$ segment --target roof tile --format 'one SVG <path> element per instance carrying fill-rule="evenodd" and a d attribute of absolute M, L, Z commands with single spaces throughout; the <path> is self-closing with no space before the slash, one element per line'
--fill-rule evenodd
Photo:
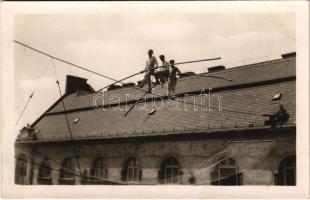
<path fill-rule="evenodd" d="M 288 123 L 292 124 L 296 121 L 295 110 L 295 81 L 288 81 L 280 83 L 235 90 L 224 91 L 213 93 L 221 96 L 222 102 L 222 111 L 218 111 L 218 102 L 214 95 L 211 99 L 212 110 L 204 111 L 200 105 L 196 106 L 196 110 L 194 110 L 194 105 L 181 103 L 182 101 L 193 102 L 193 99 L 189 100 L 184 97 L 177 98 L 181 110 L 174 110 L 167 107 L 169 101 L 165 101 L 162 105 L 157 107 L 156 111 L 153 115 L 149 115 L 147 111 L 135 108 L 125 117 L 124 114 L 126 113 L 125 106 L 121 106 L 122 111 L 110 109 L 102 110 L 94 110 L 94 109 L 68 113 L 69 120 L 72 132 L 74 138 L 85 137 L 99 137 L 103 138 L 118 137 L 132 137 L 138 134 L 151 135 L 166 135 L 177 131 L 182 132 L 192 130 L 201 130 L 226 129 L 240 127 L 248 128 L 251 122 L 256 126 L 263 126 L 266 118 L 261 115 L 266 114 L 271 114 L 278 111 L 280 102 L 284 107 L 290 116 Z M 54 137 L 60 140 L 68 138 L 69 134 L 64 114 L 53 114 L 44 116 L 36 125 L 34 129 L 39 129 L 39 140 L 52 140 Z M 282 99 L 275 102 L 271 100 L 275 93 L 282 93 Z M 145 104 L 147 109 L 152 109 L 151 101 Z M 195 98 L 196 103 L 201 103 L 201 97 L 197 96 Z M 81 120 L 76 123 L 71 122 L 77 117 Z"/>

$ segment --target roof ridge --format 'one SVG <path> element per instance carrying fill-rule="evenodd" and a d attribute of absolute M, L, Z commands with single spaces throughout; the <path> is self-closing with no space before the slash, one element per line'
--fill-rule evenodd
<path fill-rule="evenodd" d="M 210 72 L 201 73 L 188 77 L 180 78 L 179 80 L 181 81 L 195 78 L 200 77 L 199 74 L 220 74 L 233 71 L 245 69 L 249 68 L 260 67 L 267 64 L 274 63 L 284 62 L 289 60 L 293 60 L 297 58 L 289 58 L 285 59 L 281 58 L 280 59 L 276 59 L 262 62 L 254 63 L 246 65 L 242 65 L 230 68 L 228 68 L 222 71 L 214 72 L 210 73 Z M 132 87 L 127 87 L 119 88 L 114 90 L 108 91 L 103 91 L 104 94 L 104 92 L 119 91 L 121 91 L 129 89 L 136 89 L 137 87 L 136 85 Z M 87 94 L 80 95 L 76 95 L 76 91 L 67 97 L 74 95 L 77 97 L 81 97 L 98 94 L 102 93 L 102 92 L 96 92 Z"/>
<path fill-rule="evenodd" d="M 202 73 L 203 74 L 210 74 L 208 73 L 216 74 L 228 72 L 233 71 L 245 69 L 250 68 L 258 67 L 263 66 L 267 64 L 276 63 L 284 62 L 289 60 L 293 60 L 295 59 L 296 61 L 296 58 L 289 58 L 285 59 L 281 58 L 280 59 L 276 59 L 262 62 L 255 63 L 244 65 L 242 65 L 234 67 L 228 68 L 224 70 L 215 72 L 210 72 L 212 73 L 208 72 Z"/>

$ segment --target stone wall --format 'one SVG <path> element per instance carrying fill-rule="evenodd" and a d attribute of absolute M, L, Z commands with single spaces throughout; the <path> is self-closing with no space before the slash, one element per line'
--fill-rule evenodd
<path fill-rule="evenodd" d="M 32 155 L 32 146 L 30 145 L 16 145 L 15 148 L 15 167 L 14 171 L 16 175 L 16 163 L 21 159 L 20 161 L 23 161 L 25 156 L 26 162 L 27 171 L 26 169 L 26 175 L 24 178 L 23 184 L 32 184 L 31 180 L 31 176 L 33 181 L 34 178 L 33 173 L 33 169 L 36 167 L 31 163 L 35 162 L 34 158 Z"/>

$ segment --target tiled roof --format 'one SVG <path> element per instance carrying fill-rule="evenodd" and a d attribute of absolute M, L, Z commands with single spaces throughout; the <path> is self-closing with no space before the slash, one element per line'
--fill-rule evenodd
<path fill-rule="evenodd" d="M 223 71 L 210 73 L 213 75 L 232 79 L 233 81 L 211 78 L 200 75 L 179 79 L 175 94 L 180 94 L 212 88 L 226 87 L 259 82 L 296 76 L 296 61 L 295 57 L 290 59 L 282 59 L 238 67 L 227 69 Z M 102 96 L 102 93 L 91 93 L 91 94 L 79 96 L 75 93 L 66 97 L 64 100 L 67 110 L 84 108 L 85 107 L 93 107 L 93 102 L 96 96 Z M 104 102 L 109 102 L 109 98 L 115 95 L 120 98 L 120 102 L 133 100 L 138 97 L 145 94 L 145 92 L 131 87 L 132 88 L 123 88 L 104 92 Z M 156 94 L 162 96 L 166 96 L 166 88 L 162 89 L 161 86 L 156 86 L 154 92 Z M 62 104 L 58 104 L 48 112 L 56 112 L 63 111 Z M 103 100 L 99 97 L 97 103 Z M 209 75 L 209 73 L 205 73 L 204 75 Z M 144 89 L 146 91 L 146 85 Z M 150 95 L 145 96 L 149 97 Z"/>
<path fill-rule="evenodd" d="M 218 92 L 213 94 L 220 95 L 222 100 L 222 111 L 218 111 L 218 101 L 215 96 L 211 97 L 211 106 L 213 110 L 205 111 L 201 109 L 201 101 L 199 96 L 195 98 L 197 105 L 195 110 L 193 104 L 186 104 L 178 102 L 180 110 L 170 109 L 167 108 L 168 101 L 164 101 L 162 105 L 158 104 L 157 111 L 151 116 L 148 111 L 138 109 L 145 105 L 147 109 L 151 109 L 151 102 L 144 104 L 140 104 L 140 106 L 135 108 L 125 117 L 125 104 L 118 109 L 94 110 L 89 110 L 69 113 L 68 115 L 74 139 L 75 138 L 103 138 L 132 137 L 138 135 L 151 135 L 172 134 L 176 132 L 183 132 L 193 130 L 203 130 L 226 129 L 239 127 L 248 128 L 250 123 L 255 127 L 263 126 L 266 118 L 261 115 L 275 113 L 279 108 L 280 102 L 284 107 L 290 116 L 289 120 L 286 124 L 294 124 L 296 119 L 295 114 L 295 81 L 287 81 L 287 82 L 236 90 Z M 69 139 L 69 133 L 64 114 L 45 115 L 34 128 L 41 131 L 38 134 L 38 139 L 42 141 L 47 140 L 60 140 Z M 278 101 L 272 101 L 272 97 L 277 93 L 282 93 L 282 99 Z M 193 99 L 189 98 L 185 101 L 193 103 Z M 73 123 L 75 118 L 79 118 L 78 123 Z M 169 108 L 173 108 L 177 104 L 173 103 Z M 183 101 L 186 99 L 180 98 L 179 101 Z"/>
<path fill-rule="evenodd" d="M 195 91 L 199 91 L 204 89 L 234 86 L 286 78 L 291 78 L 271 83 L 248 86 L 241 88 L 230 88 L 213 92 L 211 90 L 210 103 L 212 111 L 208 109 L 209 103 L 209 97 L 203 96 L 203 104 L 201 96 L 189 97 L 179 97 L 174 101 L 157 101 L 156 113 L 150 115 L 148 111 L 152 109 L 152 102 L 148 102 L 140 103 L 125 116 L 125 114 L 132 104 L 108 108 L 104 110 L 88 109 L 71 112 L 67 112 L 73 136 L 75 139 L 96 138 L 111 138 L 175 134 L 189 132 L 201 131 L 206 133 L 216 130 L 246 129 L 250 127 L 264 127 L 264 122 L 267 118 L 261 115 L 268 114 L 272 114 L 278 111 L 280 103 L 286 109 L 290 117 L 286 124 L 295 125 L 296 117 L 295 109 L 296 105 L 295 98 L 296 87 L 295 76 L 295 59 L 281 59 L 263 63 L 224 70 L 224 71 L 211 73 L 214 75 L 234 79 L 231 82 L 222 80 L 196 76 L 180 79 L 177 88 L 177 94 Z M 63 110 L 58 104 L 34 124 L 34 128 L 39 131 L 37 135 L 39 141 L 62 141 L 70 139 L 67 125 L 65 115 L 56 112 Z M 93 106 L 93 98 L 97 93 L 77 97 L 75 93 L 64 98 L 67 110 L 84 108 Z M 107 91 L 104 95 L 106 98 L 113 94 L 118 94 L 123 102 L 125 94 L 145 94 L 137 89 L 129 88 L 124 88 L 119 90 Z M 272 97 L 278 93 L 282 94 L 281 100 L 273 101 Z M 163 90 L 158 87 L 155 93 L 164 95 L 167 90 Z M 222 111 L 218 110 L 219 105 L 218 96 L 221 100 Z M 173 109 L 178 105 L 179 110 Z M 144 105 L 146 110 L 141 109 Z M 195 108 L 192 103 L 196 103 Z M 78 122 L 74 123 L 76 118 Z M 188 103 L 181 103 L 185 101 Z"/>

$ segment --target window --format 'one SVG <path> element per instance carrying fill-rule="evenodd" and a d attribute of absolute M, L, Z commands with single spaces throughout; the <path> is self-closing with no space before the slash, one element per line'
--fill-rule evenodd
<path fill-rule="evenodd" d="M 129 162 L 127 168 L 127 182 L 138 182 L 139 180 L 139 168 L 136 163 L 136 159 L 135 158 L 131 158 Z"/>
<path fill-rule="evenodd" d="M 58 183 L 63 184 L 74 184 L 74 166 L 71 159 L 69 158 L 68 158 L 63 161 L 62 166 L 60 170 L 60 182 Z"/>
<path fill-rule="evenodd" d="M 137 159 L 135 158 L 130 158 L 125 162 L 124 167 L 122 171 L 122 180 L 131 183 L 137 183 L 142 180 L 142 170 L 140 170 L 140 168 L 137 162 Z"/>
<path fill-rule="evenodd" d="M 181 173 L 180 172 L 180 168 L 179 163 L 176 158 L 172 157 L 169 157 L 165 159 L 164 160 L 162 163 L 161 168 L 159 172 L 159 182 L 162 184 L 178 184 L 180 181 L 180 177 Z"/>
<path fill-rule="evenodd" d="M 18 184 L 26 184 L 25 179 L 26 181 L 27 169 L 27 160 L 26 156 L 22 154 L 18 156 L 16 161 L 15 178 L 15 183 Z"/>
<path fill-rule="evenodd" d="M 212 180 L 211 184 L 214 185 L 231 185 L 229 186 L 236 185 L 241 185 L 241 173 L 238 173 L 238 171 L 235 160 L 231 158 L 230 158 L 223 160 L 215 166 L 215 167 L 211 175 L 211 180 Z"/>
<path fill-rule="evenodd" d="M 51 176 L 51 168 L 47 159 L 45 159 L 42 163 L 39 170 L 39 177 L 44 178 L 50 178 Z"/>
<path fill-rule="evenodd" d="M 275 174 L 276 185 L 281 185 L 292 186 L 296 185 L 296 156 L 289 156 L 287 157 L 281 161 L 281 162 L 278 169 L 278 173 Z"/>
<path fill-rule="evenodd" d="M 51 184 L 51 168 L 47 158 L 43 160 L 40 166 L 39 171 L 38 184 L 48 185 Z"/>
<path fill-rule="evenodd" d="M 105 169 L 105 164 L 103 159 L 101 157 L 99 158 L 98 158 L 94 161 L 92 170 L 91 171 L 91 175 L 94 176 L 95 179 L 107 179 L 108 177 L 108 172 L 106 168 Z"/>

